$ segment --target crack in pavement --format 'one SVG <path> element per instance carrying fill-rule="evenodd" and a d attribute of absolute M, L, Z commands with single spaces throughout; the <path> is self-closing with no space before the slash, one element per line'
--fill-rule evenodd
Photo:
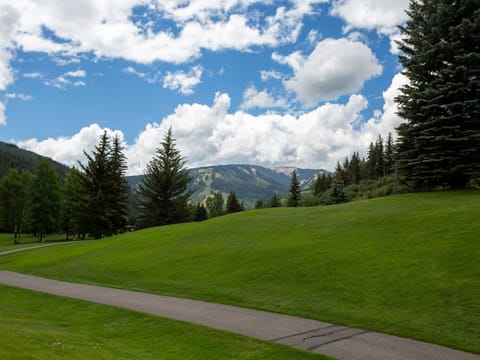
<path fill-rule="evenodd" d="M 297 336 L 304 335 L 313 332 L 330 328 L 338 326 L 338 325 L 333 324 L 331 325 L 325 326 L 302 332 L 284 336 L 277 338 L 269 340 L 269 341 L 276 342 L 290 338 Z"/>
<path fill-rule="evenodd" d="M 362 330 L 357 333 L 353 334 L 340 338 L 325 342 L 325 343 L 318 344 L 308 347 L 307 350 L 312 351 L 314 351 L 326 345 L 330 344 L 344 340 L 347 340 L 357 336 L 365 334 L 371 332 L 367 330 Z M 312 338 L 315 337 L 320 337 L 324 335 L 319 335 L 317 336 L 312 336 Z"/>

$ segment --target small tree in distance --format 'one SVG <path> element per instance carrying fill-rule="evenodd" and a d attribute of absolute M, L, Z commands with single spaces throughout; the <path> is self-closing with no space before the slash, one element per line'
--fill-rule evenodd
<path fill-rule="evenodd" d="M 242 211 L 244 210 L 243 206 L 238 200 L 235 193 L 232 190 L 227 198 L 226 205 L 226 211 L 228 214 Z"/>
<path fill-rule="evenodd" d="M 298 207 L 300 202 L 301 196 L 300 185 L 297 176 L 296 171 L 293 171 L 292 176 L 289 194 L 287 202 L 287 206 L 290 207 Z"/>

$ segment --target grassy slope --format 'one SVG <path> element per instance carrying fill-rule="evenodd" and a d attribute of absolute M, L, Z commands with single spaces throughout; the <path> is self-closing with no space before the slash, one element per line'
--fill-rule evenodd
<path fill-rule="evenodd" d="M 0 286 L 0 336 L 2 343 L 0 350 L 1 359 L 121 359 L 294 359 L 327 359 L 321 356 L 279 345 L 260 341 L 203 327 L 155 317 L 106 306 Z"/>
<path fill-rule="evenodd" d="M 13 250 L 22 247 L 40 245 L 43 243 L 39 243 L 37 238 L 31 234 L 22 234 L 20 240 L 20 244 L 13 244 L 13 234 L 5 233 L 0 233 L 0 252 L 2 251 Z M 65 234 L 48 234 L 46 241 L 48 243 L 54 242 L 65 241 Z"/>
<path fill-rule="evenodd" d="M 248 212 L 214 219 L 204 222 L 151 229 L 89 244 L 41 249 L 0 258 L 0 267 L 44 276 L 120 287 L 260 308 L 376 330 L 429 341 L 480 353 L 480 212 L 480 192 L 441 192 L 425 194 L 412 194 L 355 202 L 338 206 L 294 209 L 282 208 Z"/>

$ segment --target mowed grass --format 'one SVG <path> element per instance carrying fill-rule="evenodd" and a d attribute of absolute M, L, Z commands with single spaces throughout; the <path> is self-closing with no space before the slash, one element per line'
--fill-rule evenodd
<path fill-rule="evenodd" d="M 0 358 L 5 360 L 10 359 L 90 359 L 198 359 L 328 359 L 322 356 L 276 344 L 259 341 L 245 337 L 190 324 L 155 317 L 116 308 L 13 288 L 0 286 Z"/>
<path fill-rule="evenodd" d="M 354 202 L 337 206 L 293 209 L 286 208 L 251 211 L 197 223 L 154 228 L 86 244 L 46 248 L 0 257 L 0 268 L 65 280 L 111 286 L 238 305 L 285 313 L 410 337 L 478 353 L 480 347 L 480 191 L 464 191 L 401 195 Z"/>
<path fill-rule="evenodd" d="M 23 247 L 38 245 L 40 245 L 43 243 L 39 243 L 37 237 L 30 234 L 22 234 L 20 238 L 20 244 L 14 244 L 13 239 L 14 238 L 13 234 L 7 233 L 0 233 L 0 252 L 3 251 L 11 250 Z M 46 243 L 54 242 L 65 241 L 65 234 L 52 234 L 47 236 Z"/>

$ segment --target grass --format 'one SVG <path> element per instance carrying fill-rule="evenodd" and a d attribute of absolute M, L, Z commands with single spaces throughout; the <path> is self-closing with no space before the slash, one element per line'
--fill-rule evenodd
<path fill-rule="evenodd" d="M 37 237 L 31 234 L 22 234 L 20 240 L 20 244 L 13 244 L 13 234 L 4 233 L 0 233 L 0 251 L 12 250 L 17 248 L 35 245 L 39 245 L 42 243 L 39 243 Z M 52 242 L 65 241 L 65 234 L 48 234 L 46 241 L 48 243 Z"/>
<path fill-rule="evenodd" d="M 480 225 L 480 191 L 462 191 L 402 195 L 354 202 L 337 206 L 291 209 L 285 208 L 258 210 L 217 218 L 205 222 L 154 228 L 86 244 L 46 248 L 0 257 L 0 268 L 73 281 L 111 286 L 238 305 L 296 315 L 419 339 L 480 354 Z"/>
<path fill-rule="evenodd" d="M 0 286 L 0 336 L 2 343 L 0 354 L 1 359 L 124 359 L 306 359 L 328 359 L 325 357 L 281 345 L 261 341 L 208 328 L 142 314 L 117 308 L 64 298 L 8 287 Z"/>

